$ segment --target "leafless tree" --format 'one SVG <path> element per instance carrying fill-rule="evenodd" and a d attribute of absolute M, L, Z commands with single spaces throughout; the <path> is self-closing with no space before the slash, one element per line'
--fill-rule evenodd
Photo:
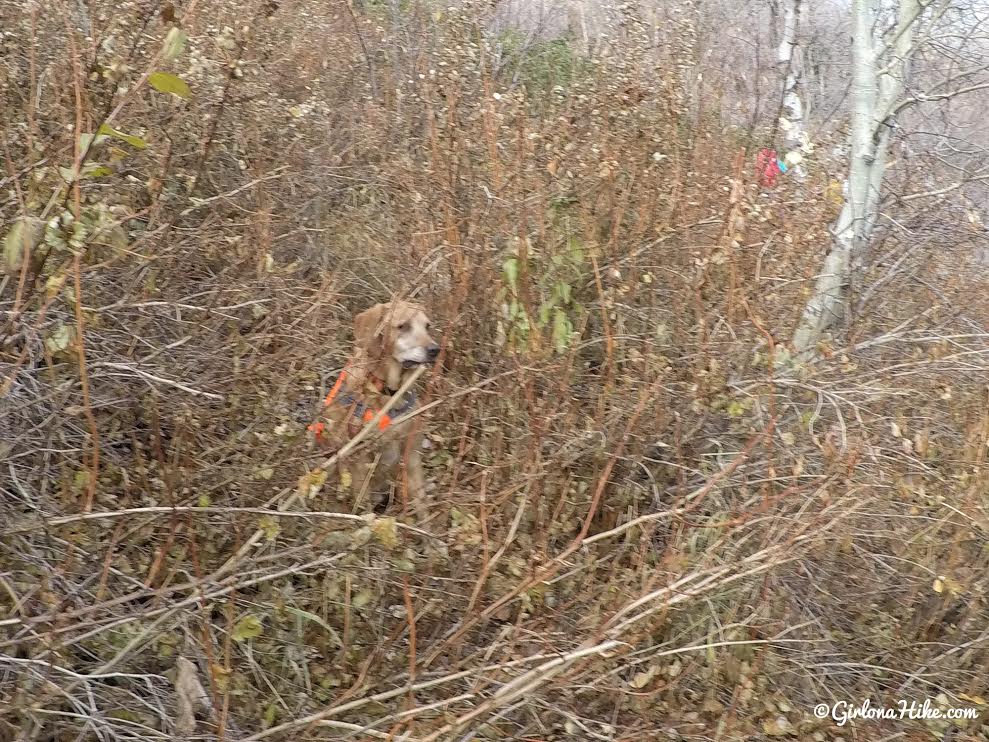
<path fill-rule="evenodd" d="M 963 8 L 946 0 L 941 2 L 858 0 L 852 3 L 852 75 L 848 173 L 841 212 L 833 228 L 833 241 L 792 341 L 798 354 L 811 353 L 824 335 L 846 316 L 854 281 L 868 261 L 870 240 L 880 217 L 891 145 L 906 111 L 921 104 L 934 105 L 935 112 L 951 105 L 955 99 L 985 90 L 986 51 L 981 39 L 982 16 L 975 8 Z M 943 56 L 949 52 L 955 64 L 927 64 L 922 72 L 912 70 L 917 59 L 929 59 L 931 55 Z M 911 195 L 911 199 L 945 194 L 944 188 L 932 188 L 929 192 Z M 972 178 L 966 176 L 945 187 L 953 191 Z M 936 139 L 952 135 L 942 127 Z"/>

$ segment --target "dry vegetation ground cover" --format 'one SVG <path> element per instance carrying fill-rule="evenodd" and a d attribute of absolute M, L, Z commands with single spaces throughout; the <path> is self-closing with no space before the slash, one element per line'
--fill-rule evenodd
<path fill-rule="evenodd" d="M 486 25 L 487 6 L 284 1 L 255 3 L 1 3 L 0 90 L 4 266 L 0 303 L 0 738 L 23 740 L 312 740 L 983 739 L 989 689 L 987 303 L 983 268 L 968 264 L 975 236 L 949 199 L 899 211 L 874 249 L 850 326 L 810 363 L 793 363 L 785 349 L 837 213 L 825 154 L 803 180 L 764 193 L 751 181 L 752 132 L 722 125 L 717 100 L 691 101 L 681 78 L 691 39 L 648 50 L 630 6 L 616 13 L 617 44 L 589 56 L 565 39 L 531 40 Z M 396 293 L 428 304 L 444 339 L 440 364 L 423 378 L 430 490 L 425 523 L 397 491 L 390 509 L 377 514 L 322 474 L 304 431 L 350 348 L 350 317 Z M 815 703 L 866 699 L 889 705 L 899 698 L 978 708 L 982 718 L 954 728 L 942 721 L 886 721 L 841 728 L 812 716 Z"/>

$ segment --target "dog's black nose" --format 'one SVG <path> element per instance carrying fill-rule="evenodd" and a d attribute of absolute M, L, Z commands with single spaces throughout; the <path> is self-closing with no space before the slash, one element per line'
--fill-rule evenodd
<path fill-rule="evenodd" d="M 440 351 L 440 346 L 435 343 L 427 346 L 426 350 L 428 358 L 431 361 L 435 360 L 438 355 Z"/>

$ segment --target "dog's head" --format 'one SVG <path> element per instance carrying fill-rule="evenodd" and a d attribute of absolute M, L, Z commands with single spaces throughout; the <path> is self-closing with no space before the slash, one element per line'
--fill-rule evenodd
<path fill-rule="evenodd" d="M 373 358 L 395 362 L 405 369 L 433 362 L 439 353 L 440 347 L 429 334 L 430 322 L 422 306 L 416 303 L 399 300 L 376 305 L 358 315 L 355 319 L 355 338 L 357 346 Z"/>

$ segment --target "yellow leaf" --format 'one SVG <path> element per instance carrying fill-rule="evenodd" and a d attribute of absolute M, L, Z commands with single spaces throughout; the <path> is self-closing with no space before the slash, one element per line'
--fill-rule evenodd
<path fill-rule="evenodd" d="M 362 590 L 353 596 L 352 603 L 353 607 L 359 609 L 364 607 L 370 603 L 373 597 L 373 593 L 369 590 Z"/>
<path fill-rule="evenodd" d="M 261 517 L 259 520 L 259 527 L 264 533 L 266 540 L 270 542 L 275 540 L 280 532 L 280 526 L 275 518 L 266 515 Z"/>
<path fill-rule="evenodd" d="M 74 473 L 72 489 L 76 492 L 82 492 L 88 487 L 90 479 L 90 472 L 86 470 L 81 470 Z"/>
<path fill-rule="evenodd" d="M 975 705 L 982 706 L 989 704 L 986 699 L 980 696 L 971 696 L 967 694 L 963 693 L 959 693 L 957 697 L 961 700 L 968 701 L 975 704 Z"/>
<path fill-rule="evenodd" d="M 262 633 L 262 624 L 260 619 L 256 616 L 252 614 L 248 614 L 240 619 L 235 626 L 231 636 L 235 641 L 240 642 L 260 636 Z"/>
<path fill-rule="evenodd" d="M 932 587 L 935 592 L 939 594 L 943 592 L 944 588 L 944 584 L 943 580 L 939 577 L 939 578 L 935 579 Z"/>
<path fill-rule="evenodd" d="M 328 474 L 323 470 L 317 470 L 301 476 L 298 481 L 298 491 L 301 496 L 312 498 L 316 496 L 319 492 L 326 480 Z"/>
<path fill-rule="evenodd" d="M 45 284 L 46 294 L 49 299 L 53 298 L 58 295 L 66 281 L 68 276 L 66 272 L 60 272 L 49 277 Z"/>
<path fill-rule="evenodd" d="M 393 548 L 398 544 L 397 527 L 395 519 L 390 516 L 385 518 L 376 518 L 372 525 L 372 530 L 375 536 L 381 544 L 388 548 Z"/>
<path fill-rule="evenodd" d="M 231 671 L 217 663 L 212 663 L 210 668 L 214 683 L 219 691 L 224 691 L 228 688 Z"/>
<path fill-rule="evenodd" d="M 629 682 L 629 686 L 635 689 L 640 689 L 648 685 L 659 672 L 658 666 L 654 666 L 645 671 L 636 673 Z"/>
<path fill-rule="evenodd" d="M 149 84 L 156 90 L 163 93 L 173 94 L 181 98 L 189 98 L 192 93 L 187 83 L 177 76 L 168 73 L 160 72 L 154 72 L 148 78 Z"/>
<path fill-rule="evenodd" d="M 825 196 L 828 201 L 837 206 L 841 206 L 844 200 L 842 184 L 837 181 L 831 181 L 827 187 L 825 192 Z"/>
<path fill-rule="evenodd" d="M 964 592 L 965 590 L 964 586 L 956 580 L 950 577 L 944 577 L 943 579 L 945 587 L 951 595 L 958 595 Z"/>
<path fill-rule="evenodd" d="M 732 400 L 728 405 L 726 410 L 729 416 L 736 418 L 745 414 L 746 410 L 746 404 L 737 400 Z"/>

